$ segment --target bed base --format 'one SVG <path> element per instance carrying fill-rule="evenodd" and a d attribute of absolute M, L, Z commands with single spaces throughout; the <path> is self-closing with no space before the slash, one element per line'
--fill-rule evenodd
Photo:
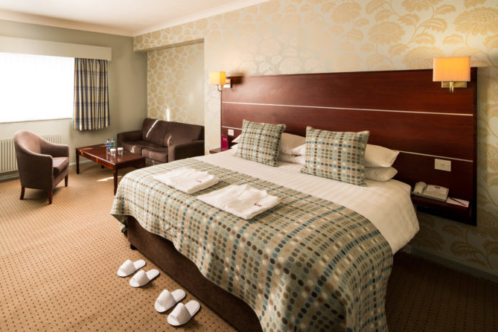
<path fill-rule="evenodd" d="M 230 324 L 240 331 L 262 331 L 260 323 L 255 313 L 250 306 L 238 298 L 211 282 L 202 275 L 195 264 L 176 250 L 171 241 L 149 232 L 142 227 L 135 218 L 129 216 L 127 233 L 131 249 L 136 249 L 157 265 L 161 269 Z"/>

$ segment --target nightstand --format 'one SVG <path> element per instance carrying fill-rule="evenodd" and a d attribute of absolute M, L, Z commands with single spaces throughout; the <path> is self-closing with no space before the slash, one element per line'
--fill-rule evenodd
<path fill-rule="evenodd" d="M 455 205 L 430 199 L 413 195 L 411 195 L 412 201 L 415 205 L 418 211 L 465 223 L 471 225 L 476 225 L 476 215 L 474 207 L 471 201 L 469 207 L 462 207 Z"/>
<path fill-rule="evenodd" d="M 222 152 L 221 148 L 215 148 L 217 149 L 213 149 L 209 150 L 209 154 L 215 154 L 221 152 Z"/>

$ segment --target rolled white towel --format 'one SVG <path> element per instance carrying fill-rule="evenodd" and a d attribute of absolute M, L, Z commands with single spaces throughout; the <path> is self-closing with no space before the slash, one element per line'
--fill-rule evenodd
<path fill-rule="evenodd" d="M 278 197 L 270 195 L 265 191 L 254 188 L 247 184 L 245 185 L 231 185 L 219 190 L 206 194 L 198 196 L 197 198 L 202 201 L 246 220 L 248 220 L 274 207 L 280 203 L 280 199 Z"/>
<path fill-rule="evenodd" d="M 219 178 L 206 172 L 199 171 L 188 167 L 184 167 L 162 174 L 154 175 L 153 178 L 165 184 L 188 194 L 192 194 L 198 191 L 211 187 L 219 182 Z"/>

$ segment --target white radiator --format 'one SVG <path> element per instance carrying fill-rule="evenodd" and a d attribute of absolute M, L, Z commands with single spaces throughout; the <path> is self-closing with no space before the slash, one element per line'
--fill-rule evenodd
<path fill-rule="evenodd" d="M 17 163 L 14 143 L 13 139 L 7 139 L 3 140 L 0 140 L 0 173 L 8 172 L 17 170 Z M 42 135 L 43 138 L 53 143 L 61 144 L 61 135 L 55 134 L 57 135 Z"/>

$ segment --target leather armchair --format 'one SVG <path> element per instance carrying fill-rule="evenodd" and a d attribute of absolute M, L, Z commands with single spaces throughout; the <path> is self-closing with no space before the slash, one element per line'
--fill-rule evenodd
<path fill-rule="evenodd" d="M 64 177 L 65 181 L 65 186 L 68 187 L 69 146 L 65 145 L 57 144 L 52 143 L 29 131 L 19 131 L 14 136 L 14 141 L 18 166 L 19 175 L 22 187 L 20 199 L 24 199 L 25 188 L 40 189 L 48 192 L 49 200 L 49 204 L 52 204 L 53 190 Z"/>

